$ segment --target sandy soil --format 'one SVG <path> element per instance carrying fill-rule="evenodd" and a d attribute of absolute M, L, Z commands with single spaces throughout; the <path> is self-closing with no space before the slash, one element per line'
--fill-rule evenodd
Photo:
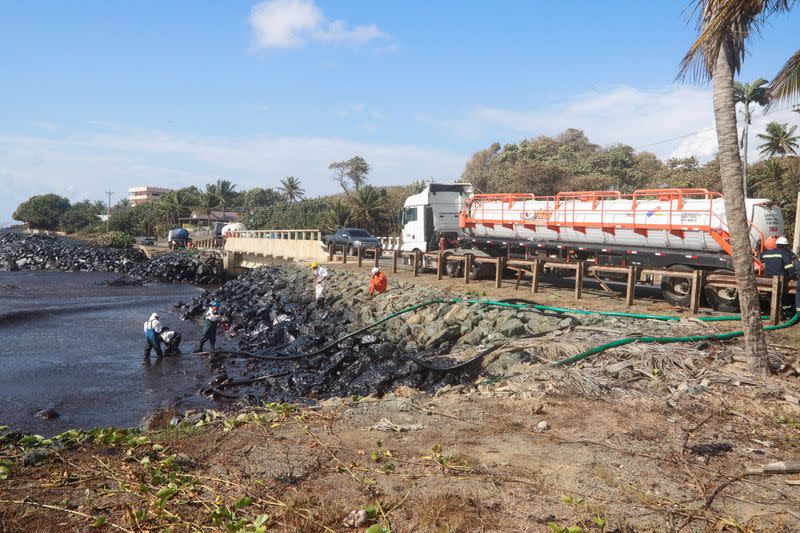
<path fill-rule="evenodd" d="M 0 531 L 54 531 L 97 530 L 152 531 L 391 531 L 453 532 L 494 531 L 800 531 L 800 474 L 748 475 L 747 467 L 800 458 L 800 385 L 797 377 L 776 374 L 767 381 L 712 380 L 697 391 L 677 389 L 666 377 L 646 378 L 660 386 L 585 395 L 523 361 L 506 377 L 442 389 L 432 397 L 404 387 L 382 398 L 332 399 L 310 409 L 274 404 L 234 418 L 220 418 L 201 427 L 172 428 L 115 444 L 91 444 L 55 451 L 38 466 L 22 466 L 20 446 L 0 448 L 0 460 L 15 460 L 9 479 L 0 483 Z M 559 306 L 622 310 L 624 304 L 589 287 L 582 301 L 574 301 L 571 289 L 544 284 L 535 301 Z M 531 296 L 529 291 L 514 291 L 512 282 L 498 291 L 488 281 L 464 286 L 461 281 L 424 275 L 418 281 L 463 294 L 467 289 L 489 297 Z M 771 346 L 790 358 L 799 342 L 796 329 L 770 334 Z M 659 313 L 674 312 L 664 301 L 641 299 L 632 311 Z M 713 367 L 716 373 L 736 376 L 745 372 L 741 361 Z M 708 361 L 735 350 L 735 341 L 712 347 Z M 347 516 L 361 509 L 366 520 L 354 527 Z M 581 368 L 562 372 L 580 376 Z"/>

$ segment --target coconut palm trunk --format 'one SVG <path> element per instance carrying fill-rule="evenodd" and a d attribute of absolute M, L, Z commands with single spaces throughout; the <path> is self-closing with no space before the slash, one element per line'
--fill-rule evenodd
<path fill-rule="evenodd" d="M 748 165 L 748 155 L 749 133 L 749 116 L 746 116 L 744 125 L 743 130 L 743 162 L 742 166 L 743 170 L 743 188 L 745 197 L 747 197 L 748 189 L 747 179 Z"/>
<path fill-rule="evenodd" d="M 730 237 L 735 275 L 739 296 L 748 370 L 755 375 L 768 375 L 769 371 L 767 363 L 765 335 L 760 317 L 760 309 L 746 211 L 742 165 L 739 153 L 737 125 L 733 88 L 733 72 L 725 52 L 725 47 L 721 45 L 712 75 L 713 100 L 719 149 L 718 157 L 720 165 L 721 179 Z"/>

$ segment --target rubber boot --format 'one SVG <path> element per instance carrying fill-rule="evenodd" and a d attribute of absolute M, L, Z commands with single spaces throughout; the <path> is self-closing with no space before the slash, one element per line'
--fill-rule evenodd
<path fill-rule="evenodd" d="M 194 353 L 202 352 L 203 350 L 203 346 L 205 341 L 201 341 L 200 343 L 194 351 Z"/>
<path fill-rule="evenodd" d="M 149 343 L 144 347 L 144 357 L 145 359 L 149 359 L 151 352 L 152 347 L 151 347 Z"/>

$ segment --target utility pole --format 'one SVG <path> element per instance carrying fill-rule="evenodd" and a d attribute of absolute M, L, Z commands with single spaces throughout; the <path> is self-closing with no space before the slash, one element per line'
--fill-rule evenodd
<path fill-rule="evenodd" d="M 107 206 L 107 211 L 106 230 L 106 234 L 109 234 L 110 215 L 111 197 L 114 193 L 110 191 L 106 191 L 107 197 L 108 197 Z"/>

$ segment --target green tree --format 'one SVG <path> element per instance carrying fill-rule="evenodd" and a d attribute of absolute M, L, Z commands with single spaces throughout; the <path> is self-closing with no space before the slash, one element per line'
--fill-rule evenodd
<path fill-rule="evenodd" d="M 53 230 L 57 229 L 61 218 L 70 208 L 70 203 L 68 199 L 51 193 L 52 194 L 37 195 L 33 196 L 26 201 L 20 204 L 12 215 L 14 219 L 28 224 L 30 228 Z"/>
<path fill-rule="evenodd" d="M 357 191 L 366 183 L 368 174 L 371 172 L 372 168 L 362 156 L 354 156 L 348 160 L 331 163 L 328 168 L 334 171 L 334 181 L 338 182 L 344 192 L 349 196 L 351 187 Z"/>
<path fill-rule="evenodd" d="M 238 194 L 236 191 L 237 186 L 227 179 L 218 179 L 214 186 L 219 204 L 222 209 L 222 215 L 225 216 L 226 207 L 234 201 Z"/>
<path fill-rule="evenodd" d="M 302 200 L 305 192 L 301 186 L 300 180 L 291 175 L 281 179 L 281 185 L 279 188 L 283 196 L 289 203 L 293 203 Z"/>
<path fill-rule="evenodd" d="M 348 226 L 351 218 L 352 212 L 350 205 L 342 200 L 336 199 L 328 207 L 322 220 L 323 227 L 321 228 L 325 231 L 332 232 L 339 228 Z"/>
<path fill-rule="evenodd" d="M 199 192 L 196 187 L 192 186 L 171 191 L 163 196 L 157 201 L 157 205 L 161 213 L 162 219 L 168 224 L 174 227 L 181 227 L 180 220 L 189 216 L 190 212 L 190 207 L 197 202 Z"/>
<path fill-rule="evenodd" d="M 247 209 L 252 209 L 258 207 L 266 207 L 277 203 L 282 200 L 280 193 L 271 188 L 252 188 L 240 193 L 242 200 L 242 205 Z"/>
<path fill-rule="evenodd" d="M 219 196 L 216 188 L 216 184 L 207 184 L 196 200 L 196 207 L 204 214 L 205 214 L 208 220 L 208 227 L 211 228 L 211 223 L 210 219 L 212 211 L 219 206 Z"/>
<path fill-rule="evenodd" d="M 759 134 L 756 136 L 765 142 L 759 146 L 761 155 L 770 158 L 777 156 L 797 155 L 798 143 L 800 136 L 795 135 L 798 126 L 790 126 L 786 123 L 782 124 L 775 122 L 770 122 L 767 126 L 764 134 Z"/>
<path fill-rule="evenodd" d="M 361 227 L 373 232 L 378 232 L 379 226 L 386 214 L 384 209 L 386 202 L 386 195 L 385 191 L 371 185 L 364 185 L 355 191 L 351 197 L 351 210 L 350 223 L 356 226 Z"/>
<path fill-rule="evenodd" d="M 741 103 L 744 121 L 742 136 L 740 145 L 743 150 L 743 180 L 745 192 L 747 190 L 749 127 L 751 125 L 752 113 L 751 104 L 756 104 L 764 107 L 769 101 L 768 81 L 762 78 L 759 78 L 751 82 L 743 84 L 737 80 L 734 84 L 734 99 L 737 104 Z"/>
<path fill-rule="evenodd" d="M 63 230 L 68 233 L 74 233 L 80 231 L 85 231 L 95 229 L 100 223 L 98 216 L 100 212 L 97 205 L 92 203 L 87 200 L 73 204 L 60 218 L 60 224 Z"/>
<path fill-rule="evenodd" d="M 760 316 L 760 304 L 757 290 L 746 211 L 742 166 L 739 149 L 733 81 L 734 73 L 739 71 L 747 50 L 747 38 L 757 24 L 772 12 L 789 9 L 789 0 L 751 0 L 736 2 L 729 0 L 697 0 L 698 27 L 699 35 L 685 56 L 680 71 L 683 76 L 691 72 L 702 78 L 711 80 L 721 176 L 735 274 L 740 303 L 748 368 L 753 374 L 766 376 L 770 372 L 767 363 L 765 336 Z"/>

